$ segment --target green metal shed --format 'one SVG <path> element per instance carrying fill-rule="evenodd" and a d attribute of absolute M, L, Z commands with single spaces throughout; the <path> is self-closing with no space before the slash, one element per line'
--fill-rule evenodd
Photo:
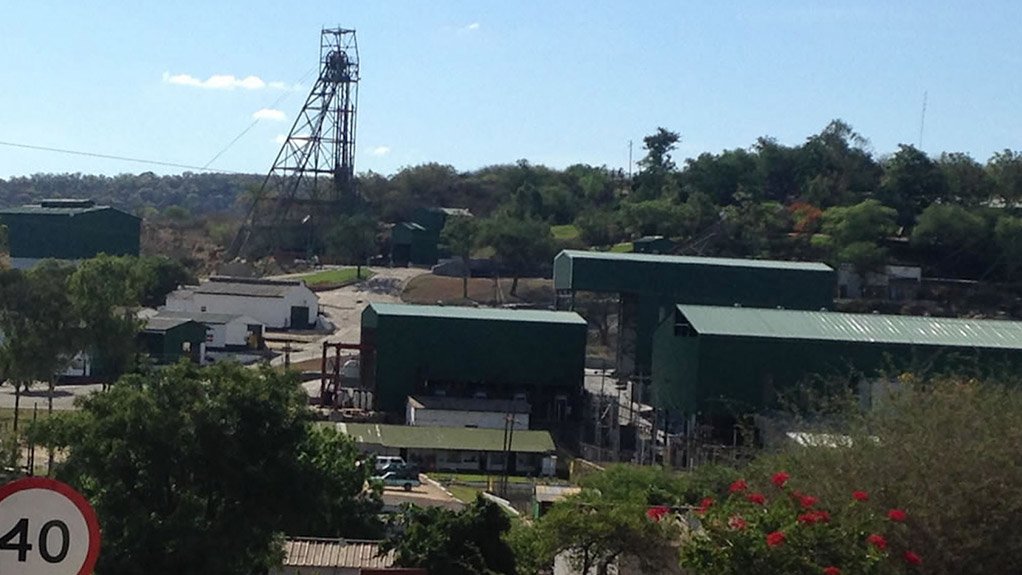
<path fill-rule="evenodd" d="M 835 287 L 835 271 L 824 263 L 741 259 L 563 250 L 554 259 L 554 286 L 558 293 L 558 307 L 571 309 L 574 292 L 581 291 L 621 294 L 621 332 L 619 336 L 618 370 L 625 373 L 649 374 L 651 369 L 652 337 L 660 318 L 661 310 L 678 303 L 695 304 L 818 310 L 832 307 Z"/>
<path fill-rule="evenodd" d="M 428 229 L 421 225 L 413 222 L 400 222 L 393 227 L 391 235 L 391 260 L 398 265 L 419 265 L 428 266 L 436 264 L 438 260 L 438 233 Z"/>
<path fill-rule="evenodd" d="M 369 358 L 363 355 L 363 377 L 374 392 L 377 409 L 393 413 L 404 413 L 407 397 L 416 394 L 444 393 L 450 396 L 470 397 L 478 392 L 494 399 L 525 393 L 533 409 L 532 420 L 558 419 L 563 409 L 575 403 L 582 389 L 587 329 L 585 320 L 573 312 L 566 312 L 371 303 L 363 310 L 361 342 L 374 350 Z"/>
<path fill-rule="evenodd" d="M 714 416 L 724 413 L 752 413 L 772 406 L 778 392 L 818 375 L 847 377 L 856 372 L 870 379 L 881 371 L 897 373 L 922 366 L 943 368 L 963 365 L 991 369 L 1022 365 L 1022 322 L 809 311 L 680 305 L 656 329 L 653 353 L 653 393 L 656 406 L 675 414 Z"/>
<path fill-rule="evenodd" d="M 0 210 L 0 223 L 7 226 L 11 257 L 17 267 L 26 267 L 37 260 L 47 258 L 74 260 L 91 258 L 101 253 L 112 255 L 139 255 L 141 221 L 138 217 L 107 206 L 98 206 L 90 200 L 44 200 L 38 204 Z"/>
<path fill-rule="evenodd" d="M 184 318 L 153 317 L 147 320 L 145 325 L 139 335 L 141 346 L 149 355 L 155 364 L 168 364 L 175 363 L 181 359 L 186 358 L 198 364 L 202 358 L 202 349 L 206 341 L 207 326 L 203 324 Z"/>

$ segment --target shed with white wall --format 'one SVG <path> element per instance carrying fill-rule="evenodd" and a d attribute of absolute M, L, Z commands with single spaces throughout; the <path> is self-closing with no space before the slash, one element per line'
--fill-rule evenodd
<path fill-rule="evenodd" d="M 529 414 L 531 409 L 530 404 L 523 400 L 484 399 L 472 398 L 426 396 L 422 395 L 408 398 L 406 413 L 406 425 L 425 427 L 469 427 L 493 429 L 506 429 L 508 415 L 512 415 L 514 419 L 514 430 L 524 430 L 529 428 Z"/>
<path fill-rule="evenodd" d="M 208 349 L 252 348 L 256 349 L 262 346 L 264 327 L 262 323 L 246 315 L 164 310 L 159 310 L 157 317 L 190 319 L 208 327 L 206 343 Z"/>
<path fill-rule="evenodd" d="M 300 280 L 273 280 L 215 276 L 197 286 L 187 286 L 168 294 L 165 308 L 171 311 L 198 312 L 247 316 L 269 328 L 280 329 L 308 329 L 316 324 L 319 313 L 318 297 Z"/>

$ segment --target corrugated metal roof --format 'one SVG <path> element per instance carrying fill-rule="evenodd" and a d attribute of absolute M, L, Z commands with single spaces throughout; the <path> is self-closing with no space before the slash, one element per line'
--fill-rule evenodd
<path fill-rule="evenodd" d="M 350 423 L 329 423 L 325 425 L 335 425 L 337 430 L 352 436 L 357 443 L 375 444 L 387 447 L 402 448 L 452 450 L 471 451 L 502 451 L 504 447 L 504 429 L 497 429 L 441 427 L 423 427 L 396 425 Z M 515 430 L 513 434 L 512 451 L 522 453 L 545 453 L 555 451 L 555 445 L 548 431 L 537 430 Z"/>
<path fill-rule="evenodd" d="M 200 323 L 217 325 L 230 323 L 244 317 L 239 314 L 221 314 L 205 312 L 172 311 L 170 310 L 159 310 L 156 315 L 151 317 L 159 318 L 192 320 Z"/>
<path fill-rule="evenodd" d="M 616 261 L 628 261 L 667 264 L 718 266 L 749 268 L 762 268 L 813 271 L 834 271 L 831 267 L 823 263 L 811 262 L 725 258 L 627 253 L 604 252 L 573 250 L 564 250 L 560 252 L 571 258 Z"/>
<path fill-rule="evenodd" d="M 191 322 L 191 320 L 187 318 L 152 317 L 146 320 L 143 330 L 149 332 L 165 332 L 177 327 Z"/>
<path fill-rule="evenodd" d="M 91 212 L 110 210 L 114 209 L 109 206 L 92 206 L 88 207 L 74 206 L 49 207 L 36 204 L 9 208 L 0 209 L 0 215 L 38 215 L 71 216 Z"/>
<path fill-rule="evenodd" d="M 353 568 L 383 569 L 393 566 L 396 554 L 392 551 L 380 556 L 380 541 L 309 538 L 288 538 L 285 542 L 285 567 L 340 568 Z"/>
<path fill-rule="evenodd" d="M 579 324 L 586 325 L 585 320 L 575 312 L 535 310 L 519 310 L 426 305 L 372 303 L 368 305 L 380 316 L 458 319 L 465 320 L 502 321 Z"/>
<path fill-rule="evenodd" d="M 409 402 L 414 402 L 413 405 L 417 408 L 456 411 L 466 411 L 527 413 L 531 411 L 530 404 L 525 400 L 470 398 L 419 395 L 409 398 Z"/>
<path fill-rule="evenodd" d="M 250 297 L 279 298 L 285 297 L 286 292 L 293 286 L 279 285 L 245 284 L 241 283 L 212 282 L 206 282 L 190 289 L 195 293 L 200 294 L 223 295 L 234 295 Z"/>
<path fill-rule="evenodd" d="M 534 490 L 535 499 L 540 502 L 555 502 L 560 501 L 569 496 L 577 494 L 581 492 L 581 488 L 577 486 L 549 485 L 536 484 Z"/>
<path fill-rule="evenodd" d="M 806 311 L 688 305 L 676 306 L 699 334 L 768 338 L 820 340 L 913 345 L 930 345 L 977 348 L 1022 349 L 1022 322 L 1010 321 L 844 313 L 823 311 Z"/>

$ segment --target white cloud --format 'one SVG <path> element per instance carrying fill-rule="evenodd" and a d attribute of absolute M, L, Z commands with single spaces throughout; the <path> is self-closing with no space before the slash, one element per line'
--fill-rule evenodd
<path fill-rule="evenodd" d="M 286 117 L 284 112 L 280 110 L 267 108 L 263 108 L 252 114 L 253 119 L 258 120 L 284 121 Z"/>
<path fill-rule="evenodd" d="M 283 82 L 275 81 L 267 83 L 258 76 L 251 75 L 244 77 L 238 77 L 231 75 L 215 74 L 204 80 L 187 74 L 172 74 L 164 71 L 162 78 L 163 83 L 209 89 L 226 90 L 232 90 L 237 88 L 249 90 L 256 90 L 267 88 L 282 90 L 296 89 L 300 86 L 289 86 Z"/>
<path fill-rule="evenodd" d="M 481 26 L 479 22 L 473 22 L 462 28 L 463 30 L 468 31 L 474 31 L 479 30 Z"/>
<path fill-rule="evenodd" d="M 387 146 L 379 146 L 372 149 L 370 153 L 374 156 L 384 156 L 390 154 L 391 148 Z"/>
<path fill-rule="evenodd" d="M 286 142 L 287 138 L 288 137 L 284 134 L 278 134 L 272 141 L 278 145 L 282 145 Z"/>

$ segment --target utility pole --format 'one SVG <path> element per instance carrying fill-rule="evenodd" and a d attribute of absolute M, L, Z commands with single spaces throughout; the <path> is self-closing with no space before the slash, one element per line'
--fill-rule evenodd
<path fill-rule="evenodd" d="M 629 150 L 628 159 L 628 178 L 630 182 L 632 178 L 633 154 L 633 141 L 629 139 L 628 144 L 628 152 Z"/>

